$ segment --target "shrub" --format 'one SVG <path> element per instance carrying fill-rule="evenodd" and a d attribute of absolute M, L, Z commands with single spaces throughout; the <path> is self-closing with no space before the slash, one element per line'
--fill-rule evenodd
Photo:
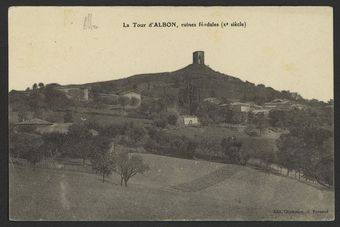
<path fill-rule="evenodd" d="M 68 123 L 73 122 L 73 116 L 71 112 L 69 111 L 70 112 L 66 112 L 64 115 L 64 123 Z"/>
<path fill-rule="evenodd" d="M 154 125 L 161 128 L 165 128 L 167 125 L 167 121 L 166 120 L 162 118 L 159 118 L 154 120 Z"/>
<path fill-rule="evenodd" d="M 167 122 L 171 125 L 176 125 L 177 123 L 177 119 L 178 119 L 177 115 L 173 114 L 170 114 L 167 119 Z"/>

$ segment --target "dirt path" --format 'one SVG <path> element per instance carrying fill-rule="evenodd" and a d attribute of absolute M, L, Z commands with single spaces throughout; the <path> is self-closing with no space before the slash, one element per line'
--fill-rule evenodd
<path fill-rule="evenodd" d="M 222 167 L 211 173 L 201 177 L 195 179 L 191 181 L 173 186 L 171 186 L 171 188 L 185 192 L 194 192 L 202 190 L 217 184 L 229 178 L 233 175 L 239 171 L 239 168 L 231 168 L 228 166 L 224 167 Z"/>

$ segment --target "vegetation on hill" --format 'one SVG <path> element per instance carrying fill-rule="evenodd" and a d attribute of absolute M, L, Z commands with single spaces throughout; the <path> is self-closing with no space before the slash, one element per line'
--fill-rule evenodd
<path fill-rule="evenodd" d="M 293 100 L 304 101 L 300 96 L 288 91 L 278 91 L 266 86 L 262 84 L 256 85 L 247 81 L 243 81 L 239 79 L 213 70 L 205 65 L 191 64 L 184 68 L 173 72 L 135 75 L 127 78 L 117 80 L 100 82 L 85 84 L 95 92 L 116 92 L 129 90 L 142 93 L 142 95 L 157 98 L 166 95 L 176 99 L 181 105 L 187 105 L 191 102 L 199 101 L 209 97 L 216 97 L 229 100 L 250 101 L 260 104 L 279 98 Z"/>
<path fill-rule="evenodd" d="M 105 140 L 113 140 L 121 146 L 137 148 L 143 147 L 147 152 L 186 158 L 200 158 L 244 165 L 251 158 L 261 159 L 267 165 L 276 164 L 289 170 L 299 171 L 304 177 L 329 186 L 333 185 L 332 165 L 333 149 L 329 142 L 333 135 L 333 121 L 332 108 L 326 108 L 332 105 L 332 99 L 328 104 L 314 100 L 305 100 L 297 94 L 286 91 L 277 91 L 272 88 L 241 81 L 237 78 L 217 72 L 205 65 L 191 64 L 184 68 L 173 72 L 137 75 L 119 80 L 91 83 L 83 85 L 91 91 L 93 100 L 82 102 L 70 99 L 62 92 L 55 89 L 56 84 L 44 85 L 43 83 L 35 84 L 24 92 L 10 91 L 9 98 L 11 111 L 18 112 L 18 121 L 25 121 L 27 112 L 33 112 L 33 117 L 43 119 L 45 112 L 63 110 L 67 112 L 62 116 L 64 122 L 74 122 L 67 135 L 67 139 L 61 133 L 42 136 L 44 147 L 55 155 L 80 158 L 94 161 L 94 167 L 105 176 L 112 172 L 110 159 L 106 155 L 107 146 L 103 146 Z M 244 101 L 260 104 L 280 98 L 304 104 L 308 104 L 309 108 L 299 110 L 291 108 L 271 110 L 267 117 L 264 113 L 238 112 L 203 100 L 210 97 L 216 99 L 227 105 L 233 101 Z M 209 137 L 201 135 L 193 137 L 190 130 L 182 135 L 178 124 L 179 115 L 192 114 L 197 115 L 204 131 L 213 128 Z M 14 155 L 27 154 L 35 162 L 41 161 L 41 153 L 35 153 L 33 148 L 23 148 L 22 143 L 17 134 L 11 134 L 15 140 L 10 142 L 21 145 L 12 149 Z M 264 138 L 264 134 L 269 127 L 287 131 L 277 140 Z M 242 131 L 218 130 L 225 124 L 242 124 L 246 128 Z M 128 91 L 133 91 L 142 94 L 142 102 L 138 106 L 140 99 L 116 95 Z M 22 133 L 35 134 L 28 130 L 20 132 L 29 141 L 30 137 Z M 121 113 L 113 114 L 118 103 Z M 110 102 L 100 99 L 102 93 Z M 95 136 L 88 130 L 95 130 L 99 135 Z M 122 178 L 126 184 L 129 177 Z M 221 131 L 220 136 L 213 131 Z M 127 108 L 133 105 L 137 108 Z M 32 140 L 32 146 L 37 143 Z M 37 151 L 42 151 L 39 145 Z M 124 162 L 129 163 L 128 157 Z M 103 165 L 96 166 L 99 162 Z"/>

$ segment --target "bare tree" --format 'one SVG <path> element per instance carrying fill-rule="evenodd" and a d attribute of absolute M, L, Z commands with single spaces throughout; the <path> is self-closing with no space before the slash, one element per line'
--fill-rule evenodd
<path fill-rule="evenodd" d="M 96 156 L 95 161 L 92 161 L 92 165 L 93 169 L 99 172 L 102 176 L 102 181 L 104 184 L 105 180 L 105 177 L 110 175 L 114 169 L 115 165 L 115 161 L 113 156 L 111 153 L 107 152 L 107 153 L 100 154 Z"/>
<path fill-rule="evenodd" d="M 127 183 L 129 179 L 139 173 L 142 174 L 147 171 L 149 170 L 149 166 L 143 162 L 142 156 L 134 155 L 129 156 L 129 154 L 125 152 L 117 154 L 116 163 L 116 167 L 115 171 L 121 176 L 121 186 L 122 186 L 124 181 L 125 187 L 127 187 Z"/>

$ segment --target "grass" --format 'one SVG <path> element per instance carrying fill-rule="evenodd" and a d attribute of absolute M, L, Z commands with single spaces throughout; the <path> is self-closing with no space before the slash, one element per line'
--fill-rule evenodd
<path fill-rule="evenodd" d="M 199 142 L 202 141 L 203 138 L 209 141 L 214 141 L 218 144 L 220 144 L 223 138 L 231 137 L 232 136 L 236 136 L 237 139 L 242 142 L 242 149 L 249 151 L 249 153 L 255 157 L 261 157 L 262 154 L 267 153 L 272 153 L 276 148 L 276 142 L 277 136 L 273 136 L 272 133 L 269 133 L 260 137 L 252 137 L 248 135 L 242 130 L 220 127 L 210 126 L 203 127 L 185 127 L 168 130 L 168 132 L 176 135 L 183 136 L 193 139 Z"/>
<path fill-rule="evenodd" d="M 132 118 L 124 116 L 114 115 L 93 114 L 85 113 L 79 114 L 81 113 L 76 113 L 75 112 L 74 117 L 76 120 L 77 121 L 81 121 L 79 120 L 81 117 L 85 117 L 87 120 L 88 121 L 93 121 L 103 125 L 118 124 L 128 122 L 133 122 L 137 124 L 150 124 L 151 122 L 150 120 L 137 118 Z"/>
<path fill-rule="evenodd" d="M 74 171 L 36 168 L 35 170 L 25 165 L 10 165 L 10 219 L 15 220 L 293 220 L 331 220 L 334 216 L 334 191 L 323 191 L 295 180 L 262 172 L 246 167 L 201 161 L 187 160 L 147 154 L 142 154 L 143 158 L 150 166 L 151 170 L 146 175 L 137 175 L 129 181 L 127 188 L 119 186 L 119 176 L 114 174 L 108 178 L 105 183 L 101 183 L 101 177 L 94 174 Z M 276 214 L 272 211 L 276 209 L 283 209 L 308 211 L 317 210 L 328 210 L 327 214 Z"/>

